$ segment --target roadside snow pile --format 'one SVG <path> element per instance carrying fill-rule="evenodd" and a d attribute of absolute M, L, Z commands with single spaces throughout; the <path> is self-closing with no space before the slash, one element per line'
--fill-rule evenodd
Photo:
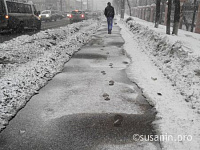
<path fill-rule="evenodd" d="M 159 28 L 154 29 L 153 24 L 136 18 L 133 18 L 125 23 L 120 21 L 118 25 L 122 28 L 121 33 L 125 41 L 124 48 L 132 60 L 127 72 L 128 77 L 142 89 L 144 95 L 151 104 L 156 108 L 157 112 L 156 119 L 153 123 L 154 126 L 163 150 L 200 150 L 200 128 L 199 123 L 200 119 L 199 112 L 199 78 L 198 74 L 199 64 L 199 53 L 197 47 L 200 47 L 199 41 L 200 39 L 200 35 L 179 30 L 179 36 L 166 35 L 165 33 L 164 26 L 159 26 Z M 193 45 L 188 48 L 188 41 L 190 41 Z M 158 140 L 157 138 L 152 140 Z"/>
<path fill-rule="evenodd" d="M 9 120 L 16 114 L 18 110 L 25 106 L 26 102 L 35 94 L 37 94 L 39 89 L 47 83 L 54 75 L 62 70 L 64 63 L 68 61 L 76 51 L 78 51 L 81 46 L 89 41 L 91 35 L 96 31 L 100 24 L 98 21 L 90 20 L 82 22 L 55 29 L 43 31 L 31 36 L 25 35 L 16 38 L 10 41 L 5 42 L 0 45 L 0 65 L 1 69 L 0 76 L 1 76 L 0 81 L 0 132 L 7 125 Z"/>
<path fill-rule="evenodd" d="M 178 36 L 170 36 L 157 32 L 144 24 L 138 23 L 133 19 L 129 21 L 128 20 L 127 25 L 132 33 L 136 36 L 137 40 L 143 48 L 142 50 L 152 59 L 154 63 L 172 83 L 172 86 L 176 86 L 179 90 L 181 94 L 185 97 L 185 101 L 190 103 L 192 109 L 196 109 L 196 112 L 200 114 L 200 54 L 194 55 L 191 53 L 200 49 L 193 49 L 199 42 L 200 38 L 200 34 L 198 39 L 194 40 L 190 48 L 186 45 L 185 41 L 181 40 Z M 186 38 L 190 39 L 190 37 L 184 37 Z"/>

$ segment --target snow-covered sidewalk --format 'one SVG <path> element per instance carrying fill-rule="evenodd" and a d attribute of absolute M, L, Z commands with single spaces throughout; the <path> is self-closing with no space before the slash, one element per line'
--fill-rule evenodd
<path fill-rule="evenodd" d="M 165 32 L 164 26 L 160 26 L 157 30 L 153 28 L 153 24 L 133 17 L 132 20 L 128 21 L 127 23 L 119 21 L 118 24 L 122 28 L 121 33 L 125 41 L 124 49 L 126 50 L 132 61 L 128 75 L 130 79 L 138 84 L 138 86 L 142 88 L 144 94 L 152 105 L 154 105 L 158 112 L 157 119 L 154 123 L 158 130 L 158 134 L 161 135 L 175 138 L 170 140 L 166 139 L 160 142 L 164 150 L 196 150 L 200 149 L 199 141 L 200 141 L 199 113 L 200 107 L 199 93 L 200 94 L 199 86 L 200 80 L 199 76 L 200 56 L 198 51 L 200 47 L 200 35 L 179 30 L 179 36 L 166 35 Z M 191 46 L 188 44 L 194 44 Z"/>
<path fill-rule="evenodd" d="M 31 36 L 25 35 L 20 36 L 12 40 L 0 44 L 0 110 L 0 132 L 7 125 L 9 121 L 26 103 L 33 95 L 38 93 L 38 90 L 46 84 L 48 80 L 51 80 L 53 76 L 62 70 L 64 65 L 81 46 L 89 41 L 91 35 L 97 30 L 100 25 L 99 21 L 93 20 L 88 20 L 86 21 L 77 23 L 69 25 L 65 27 L 43 31 Z"/>

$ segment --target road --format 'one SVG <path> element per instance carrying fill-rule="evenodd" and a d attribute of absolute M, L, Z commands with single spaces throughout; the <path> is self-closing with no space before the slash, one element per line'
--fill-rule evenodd
<path fill-rule="evenodd" d="M 50 22 L 42 22 L 42 30 L 50 29 L 59 27 L 68 25 L 69 23 L 69 19 L 67 19 L 63 18 L 65 19 Z"/>
<path fill-rule="evenodd" d="M 64 18 L 65 19 L 49 22 L 42 22 L 42 25 L 41 30 L 51 29 L 53 28 L 57 28 L 63 26 L 65 26 L 69 24 L 69 20 Z M 17 37 L 18 36 L 22 35 L 22 34 L 16 33 L 12 33 L 8 31 L 7 32 L 1 33 L 0 36 L 0 43 L 4 43 L 2 42 L 7 41 Z M 35 31 L 31 30 L 25 30 L 25 33 L 22 33 L 25 34 L 32 35 L 36 33 Z"/>
<path fill-rule="evenodd" d="M 132 139 L 134 134 L 147 135 L 151 135 L 155 134 L 151 124 L 155 117 L 155 113 L 142 95 L 141 91 L 127 76 L 128 67 L 131 62 L 122 47 L 124 42 L 120 34 L 120 28 L 115 26 L 112 34 L 108 36 L 105 22 L 97 33 L 92 36 L 92 40 L 87 45 L 83 46 L 79 52 L 75 54 L 69 62 L 65 64 L 63 71 L 54 77 L 45 87 L 40 90 L 38 95 L 35 95 L 10 123 L 5 130 L 0 133 L 0 150 L 77 150 L 131 150 L 129 149 L 139 150 L 144 149 L 159 150 L 159 143 L 155 142 L 136 142 Z"/>

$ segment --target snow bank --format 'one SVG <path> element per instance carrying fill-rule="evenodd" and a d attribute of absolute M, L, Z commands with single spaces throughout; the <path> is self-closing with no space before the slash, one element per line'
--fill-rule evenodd
<path fill-rule="evenodd" d="M 199 43 L 200 35 L 193 34 L 179 30 L 180 36 L 166 35 L 163 25 L 156 29 L 153 28 L 153 24 L 136 18 L 132 18 L 124 24 L 118 22 L 122 30 L 121 32 L 125 42 L 124 48 L 130 56 L 132 60 L 128 74 L 129 78 L 136 82 L 140 88 L 141 87 L 144 94 L 152 105 L 154 105 L 158 112 L 157 119 L 154 123 L 158 130 L 157 133 L 161 135 L 171 136 L 175 139 L 170 141 L 166 140 L 161 142 L 162 148 L 168 150 L 196 150 L 200 149 L 199 141 L 200 137 L 199 117 L 200 103 L 199 97 L 200 93 L 199 86 L 199 65 L 200 60 L 197 49 Z M 192 141 L 177 138 L 183 136 L 192 137 Z M 191 37 L 194 45 L 188 48 L 187 41 L 191 41 Z M 182 36 L 187 34 L 191 36 Z"/>
<path fill-rule="evenodd" d="M 62 70 L 64 63 L 68 61 L 72 56 L 75 52 L 79 50 L 80 46 L 88 42 L 90 35 L 96 31 L 100 24 L 98 21 L 90 20 L 86 21 L 69 25 L 65 27 L 43 31 L 31 36 L 26 35 L 20 36 L 12 40 L 0 44 L 0 65 L 1 69 L 0 76 L 1 76 L 0 81 L 0 128 L 1 131 L 7 125 L 9 121 L 21 108 L 25 106 L 26 102 L 35 94 L 37 94 L 39 89 L 45 85 L 54 75 Z"/>
<path fill-rule="evenodd" d="M 137 40 L 142 46 L 145 53 L 150 56 L 154 63 L 172 83 L 172 86 L 176 86 L 179 90 L 181 94 L 185 97 L 185 101 L 190 103 L 192 109 L 195 109 L 200 114 L 200 50 L 199 52 L 200 47 L 199 43 L 200 39 L 200 35 L 194 33 L 187 37 L 172 36 L 174 35 L 169 36 L 152 28 L 151 23 L 149 26 L 145 25 L 145 22 L 141 23 L 134 20 L 126 22 L 131 32 L 135 35 L 137 35 Z M 193 41 L 189 47 L 187 42 L 185 41 Z M 180 29 L 179 34 L 186 33 Z M 187 33 L 188 35 L 191 33 Z"/>

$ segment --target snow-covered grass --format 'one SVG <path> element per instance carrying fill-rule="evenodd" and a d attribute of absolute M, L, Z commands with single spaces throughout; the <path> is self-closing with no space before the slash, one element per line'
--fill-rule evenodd
<path fill-rule="evenodd" d="M 133 18 L 126 22 L 118 22 L 122 30 L 121 32 L 125 42 L 124 48 L 130 56 L 132 60 L 132 63 L 129 68 L 128 76 L 142 88 L 144 94 L 152 105 L 154 105 L 158 112 L 157 119 L 154 123 L 157 127 L 159 135 L 172 135 L 175 141 L 161 141 L 162 149 L 173 150 L 196 150 L 200 149 L 200 128 L 199 123 L 200 119 L 199 115 L 200 111 L 200 54 L 199 50 L 200 48 L 200 35 L 180 30 L 178 36 L 170 35 L 165 35 L 165 27 L 160 25 L 158 29 L 154 29 L 154 24 L 132 17 Z M 192 141 L 185 140 L 183 139 L 179 141 L 178 138 L 179 134 L 181 136 L 192 136 Z"/>
<path fill-rule="evenodd" d="M 38 90 L 46 84 L 54 75 L 62 70 L 63 66 L 81 46 L 89 41 L 90 37 L 97 29 L 100 25 L 100 22 L 95 20 L 88 20 L 83 22 L 72 24 L 65 27 L 54 29 L 42 31 L 36 34 L 31 36 L 25 35 L 20 36 L 12 40 L 0 44 L 0 78 L 0 132 L 7 125 L 9 121 L 26 103 L 34 94 L 38 93 Z"/>

